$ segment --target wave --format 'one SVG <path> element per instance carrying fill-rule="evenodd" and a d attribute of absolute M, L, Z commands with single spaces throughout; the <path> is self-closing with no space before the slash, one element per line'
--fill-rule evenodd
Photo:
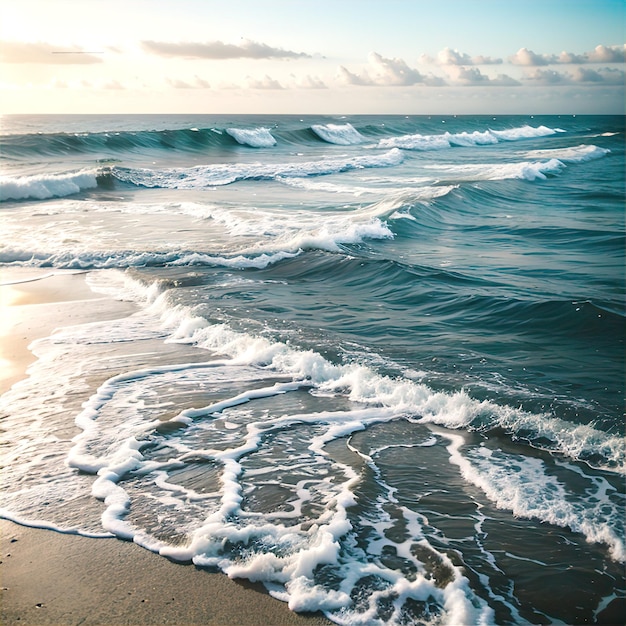
<path fill-rule="evenodd" d="M 353 403 L 353 410 L 273 417 L 256 428 L 248 428 L 248 439 L 242 450 L 259 449 L 261 434 L 303 423 L 329 426 L 328 434 L 320 436 L 319 444 L 355 433 L 377 422 L 385 422 L 401 417 L 415 424 L 443 426 L 447 429 L 486 432 L 500 429 L 532 445 L 619 475 L 626 474 L 624 459 L 626 448 L 623 438 L 598 430 L 592 425 L 573 424 L 546 414 L 533 414 L 514 407 L 473 399 L 465 391 L 439 392 L 422 383 L 406 378 L 383 375 L 368 366 L 357 363 L 335 364 L 314 350 L 308 350 L 233 329 L 225 323 L 211 323 L 194 309 L 170 303 L 167 284 L 155 289 L 156 283 L 139 283 L 130 277 L 91 276 L 90 285 L 97 291 L 113 294 L 122 289 L 125 295 L 149 307 L 150 314 L 159 317 L 161 331 L 170 335 L 167 341 L 192 345 L 226 360 L 173 366 L 180 370 L 223 367 L 250 368 L 254 371 L 286 375 L 291 380 L 245 393 L 198 409 L 186 409 L 171 418 L 172 427 L 189 427 L 198 419 L 259 397 L 275 396 L 297 388 L 310 388 L 325 396 L 345 397 Z M 465 479 L 481 488 L 497 507 L 508 509 L 520 517 L 531 517 L 581 533 L 591 542 L 607 544 L 615 561 L 626 561 L 626 552 L 620 530 L 621 508 L 607 497 L 608 488 L 597 477 L 598 506 L 589 508 L 546 468 L 544 461 L 485 447 L 473 447 L 461 453 L 463 438 L 448 431 L 434 432 L 450 440 L 450 461 L 459 466 Z M 102 386 L 76 420 L 86 433 L 78 439 L 71 457 L 71 465 L 100 476 L 98 489 L 113 491 L 120 476 L 135 464 L 137 448 L 121 449 L 111 458 L 98 459 L 87 453 L 87 444 L 101 428 L 96 421 L 101 409 L 121 388 L 138 381 L 140 386 L 174 368 L 165 366 L 157 369 L 133 372 L 112 378 Z M 167 548 L 167 554 L 175 558 L 196 559 L 194 546 L 185 549 Z M 119 534 L 128 533 L 128 527 L 116 514 L 106 529 Z M 567 462 L 557 461 L 569 473 L 582 471 Z M 68 343 L 77 342 L 76 329 L 68 329 Z M 64 343 L 64 331 L 55 335 L 56 344 Z M 94 341 L 88 328 L 82 341 Z M 131 430 L 137 427 L 132 420 L 125 428 Z M 229 450 L 224 457 L 233 458 Z M 119 441 L 117 430 L 112 436 Z"/>
<path fill-rule="evenodd" d="M 527 125 L 522 127 L 499 131 L 490 129 L 483 131 L 435 134 L 427 135 L 415 134 L 381 139 L 378 143 L 378 148 L 399 148 L 407 150 L 419 150 L 423 151 L 444 149 L 454 147 L 471 147 L 495 144 L 505 141 L 515 141 L 552 135 L 563 131 L 559 129 L 553 129 L 545 126 L 533 127 Z"/>
<path fill-rule="evenodd" d="M 56 253 L 33 251 L 23 251 L 5 247 L 0 253 L 0 262 L 18 266 L 41 267 L 50 267 L 79 270 L 139 267 L 194 266 L 228 267 L 236 269 L 263 268 L 271 264 L 298 255 L 299 251 L 282 251 L 244 255 L 220 256 L 191 250 L 187 251 L 181 250 L 168 252 L 125 250 L 108 250 L 97 252 L 71 251 Z"/>
<path fill-rule="evenodd" d="M 98 272 L 87 278 L 94 291 L 137 302 L 144 309 L 131 317 L 65 328 L 33 346 L 39 359 L 31 370 L 31 386 L 67 365 L 64 376 L 81 362 L 64 356 L 80 354 L 87 372 L 102 356 L 86 346 L 152 339 L 170 344 L 191 345 L 207 352 L 207 360 L 166 362 L 163 358 L 120 372 L 119 362 L 86 402 L 75 401 L 76 425 L 83 431 L 58 452 L 58 466 L 45 465 L 47 481 L 23 484 L 13 478 L 23 473 L 37 481 L 42 472 L 17 462 L 22 448 L 10 451 L 15 462 L 7 464 L 17 491 L 6 495 L 1 516 L 28 520 L 31 506 L 46 502 L 47 527 L 81 533 L 81 528 L 62 529 L 69 508 L 80 506 L 80 521 L 91 515 L 83 500 L 90 494 L 104 503 L 82 526 L 93 536 L 105 536 L 104 530 L 174 560 L 220 569 L 229 575 L 264 583 L 272 595 L 296 611 L 322 611 L 339 624 L 496 623 L 487 595 L 474 591 L 476 570 L 457 546 L 469 540 L 461 534 L 457 544 L 442 533 L 427 506 L 427 517 L 414 507 L 414 491 L 403 497 L 401 483 L 387 484 L 381 453 L 394 447 L 417 448 L 424 480 L 434 471 L 426 451 L 448 440 L 448 460 L 497 507 L 581 534 L 587 541 L 605 545 L 618 563 L 626 558 L 620 524 L 623 506 L 609 478 L 586 472 L 576 463 L 542 454 L 524 455 L 511 443 L 509 452 L 500 435 L 483 439 L 481 445 L 464 441 L 462 431 L 503 429 L 536 445 L 585 461 L 584 449 L 594 449 L 596 465 L 612 473 L 623 472 L 624 440 L 593 428 L 472 398 L 463 391 L 443 393 L 408 378 L 387 376 L 356 362 L 335 363 L 320 353 L 208 321 L 197 309 L 181 305 L 168 279 L 140 281 L 119 272 Z M 42 421 L 42 429 L 33 429 L 40 451 L 49 449 L 55 409 L 66 420 L 68 398 L 54 396 L 43 410 L 28 405 L 23 386 L 9 396 L 16 422 L 29 407 L 28 419 Z M 357 437 L 380 424 L 411 424 L 410 439 L 405 428 L 398 443 L 375 434 L 364 442 Z M 477 533 L 486 508 L 473 494 L 462 505 L 480 512 L 469 520 Z M 450 518 L 458 530 L 465 514 L 454 502 Z M 189 389 L 185 404 L 175 401 Z M 49 463 L 53 453 L 36 457 Z M 586 507 L 580 492 L 595 505 Z M 51 523 L 57 509 L 61 524 Z M 414 463 L 405 470 L 415 477 Z M 495 562 L 485 547 L 485 559 Z"/>
<path fill-rule="evenodd" d="M 562 162 L 577 163 L 585 162 L 602 158 L 611 152 L 610 150 L 593 145 L 588 145 L 582 144 L 577 146 L 561 148 L 541 150 L 534 150 L 525 153 L 528 158 L 545 158 L 556 159 Z"/>
<path fill-rule="evenodd" d="M 392 167 L 400 164 L 404 160 L 400 150 L 393 149 L 384 153 L 364 156 L 327 158 L 322 160 L 287 163 L 242 163 L 205 165 L 186 168 L 175 168 L 153 169 L 112 166 L 75 172 L 15 177 L 5 176 L 0 179 L 0 201 L 23 200 L 28 199 L 41 200 L 72 195 L 97 187 L 110 188 L 115 180 L 137 186 L 152 188 L 187 189 L 221 186 L 244 180 L 277 180 L 334 174 L 359 169 Z"/>
<path fill-rule="evenodd" d="M 328 143 L 339 145 L 353 145 L 362 143 L 367 139 L 356 130 L 350 123 L 340 125 L 335 124 L 319 125 L 314 125 L 310 128 L 319 138 Z"/>
<path fill-rule="evenodd" d="M 239 144 L 245 145 L 256 148 L 270 147 L 276 145 L 276 140 L 267 128 L 243 129 L 229 128 L 226 129 L 226 133 L 233 137 Z"/>
<path fill-rule="evenodd" d="M 345 172 L 357 169 L 398 166 L 403 160 L 402 153 L 396 148 L 381 154 L 351 157 L 329 158 L 320 160 L 286 163 L 244 163 L 205 165 L 188 168 L 140 169 L 113 167 L 109 170 L 110 175 L 121 181 L 144 187 L 154 187 L 176 189 L 192 189 L 226 185 L 243 180 L 265 180 L 298 177 L 318 176 Z"/>
<path fill-rule="evenodd" d="M 453 429 L 468 429 L 483 432 L 501 429 L 540 448 L 561 454 L 574 460 L 579 460 L 599 469 L 626 475 L 626 442 L 623 438 L 597 429 L 593 425 L 575 424 L 548 414 L 535 414 L 511 406 L 499 405 L 487 400 L 480 401 L 473 399 L 464 391 L 451 393 L 434 391 L 428 386 L 406 378 L 395 378 L 377 373 L 367 366 L 359 364 L 334 364 L 313 350 L 303 351 L 288 345 L 234 330 L 225 324 L 212 324 L 189 309 L 179 306 L 173 312 L 166 297 L 157 300 L 164 319 L 176 319 L 176 328 L 172 330 L 172 338 L 233 359 L 236 363 L 269 368 L 310 384 L 324 392 L 344 394 L 353 402 L 366 406 L 384 407 L 394 413 L 411 416 L 421 423 L 430 423 Z M 157 296 L 151 288 L 141 288 L 130 276 L 124 278 L 134 299 L 141 292 L 146 301 L 154 304 Z"/>
<path fill-rule="evenodd" d="M 0 262 L 17 266 L 40 267 L 50 267 L 79 270 L 138 267 L 177 267 L 186 266 L 229 267 L 235 269 L 264 268 L 277 262 L 297 256 L 305 250 L 322 250 L 330 252 L 341 252 L 346 245 L 359 244 L 367 240 L 380 239 L 392 239 L 394 235 L 387 224 L 375 213 L 393 212 L 395 203 L 384 203 L 378 210 L 374 207 L 355 216 L 336 216 L 321 223 L 305 214 L 272 219 L 271 215 L 262 216 L 256 220 L 248 220 L 246 216 L 232 215 L 207 208 L 202 212 L 202 218 L 218 220 L 231 234 L 244 235 L 254 235 L 264 228 L 264 221 L 271 221 L 272 236 L 262 243 L 227 256 L 191 249 L 146 250 L 108 249 L 88 252 L 82 249 L 74 250 L 65 245 L 57 251 L 48 249 L 34 250 L 23 250 L 6 246 L 0 252 Z M 198 208 L 192 205 L 180 209 L 198 216 Z"/>
<path fill-rule="evenodd" d="M 622 521 L 620 511 L 606 496 L 612 489 L 605 479 L 599 478 L 593 481 L 591 489 L 595 488 L 593 497 L 584 501 L 574 498 L 563 482 L 548 472 L 544 461 L 505 452 L 500 449 L 493 450 L 484 446 L 461 454 L 464 439 L 458 435 L 446 434 L 452 444 L 447 448 L 451 454 L 451 462 L 460 467 L 463 477 L 469 482 L 480 488 L 498 508 L 512 511 L 517 518 L 536 518 L 546 523 L 565 528 L 584 535 L 589 542 L 607 544 L 615 561 L 621 562 L 626 561 L 626 548 L 621 532 Z M 576 474 L 575 468 L 559 465 Z M 596 504 L 590 506 L 589 499 Z"/>
<path fill-rule="evenodd" d="M 29 176 L 21 176 L 17 177 L 5 176 L 0 177 L 0 201 L 32 199 L 41 200 L 57 197 L 64 197 L 97 187 L 99 172 L 95 170 L 80 170 L 82 171 L 59 174 L 44 174 Z"/>
<path fill-rule="evenodd" d="M 553 176 L 559 174 L 565 166 L 560 160 L 553 158 L 547 161 L 494 164 L 457 164 L 425 165 L 425 169 L 434 170 L 445 175 L 446 180 L 459 181 L 519 179 L 529 181 L 544 180 L 549 176 Z"/>
<path fill-rule="evenodd" d="M 210 128 L 204 129 L 190 128 L 190 129 L 122 131 L 118 132 L 62 133 L 15 135 L 1 138 L 1 151 L 4 156 L 21 158 L 26 155 L 49 156 L 59 155 L 99 153 L 114 155 L 125 153 L 150 153 L 166 151 L 181 151 L 204 152 L 208 149 L 235 147 L 239 145 L 238 141 L 231 135 L 219 129 Z"/>
<path fill-rule="evenodd" d="M 238 127 L 178 128 L 158 130 L 127 130 L 111 132 L 55 133 L 5 135 L 0 138 L 0 150 L 4 158 L 23 158 L 28 155 L 47 156 L 97 153 L 113 158 L 125 153 L 135 154 L 173 152 L 210 153 L 214 151 L 235 150 L 241 146 L 257 148 L 271 147 L 277 144 L 289 146 L 311 146 L 321 142 L 336 145 L 348 146 L 369 142 L 383 149 L 396 148 L 411 150 L 428 150 L 446 148 L 454 146 L 469 147 L 548 136 L 563 131 L 542 126 L 532 127 L 527 125 L 505 130 L 484 130 L 423 134 L 406 133 L 397 135 L 401 128 L 389 126 L 385 129 L 370 125 L 357 128 L 350 123 L 340 124 L 331 123 L 295 126 L 278 122 L 269 127 L 261 125 L 252 128 Z"/>

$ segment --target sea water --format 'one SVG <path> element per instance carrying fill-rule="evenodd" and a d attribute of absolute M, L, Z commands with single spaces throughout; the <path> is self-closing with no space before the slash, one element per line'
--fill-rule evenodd
<path fill-rule="evenodd" d="M 0 398 L 4 431 L 2 518 L 64 532 L 131 540 L 165 557 L 264 583 L 270 593 L 296 611 L 322 611 L 337 624 L 427 624 L 618 623 L 624 611 L 624 128 L 624 117 L 194 116 L 16 116 L 2 118 L 0 266 L 49 273 L 81 269 L 93 291 L 136 304 L 131 317 L 64 327 L 30 346 L 37 358 L 25 379 Z"/>

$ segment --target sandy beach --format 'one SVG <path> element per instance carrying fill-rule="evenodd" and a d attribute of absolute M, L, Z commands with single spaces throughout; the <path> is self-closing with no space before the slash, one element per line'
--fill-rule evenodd
<path fill-rule="evenodd" d="M 132 543 L 113 539 L 93 539 L 22 526 L 0 519 L 0 582 L 2 589 L 1 623 L 6 626 L 48 624 L 62 625 L 215 624 L 238 626 L 296 624 L 320 625 L 331 623 L 320 614 L 300 615 L 291 612 L 286 605 L 270 597 L 260 584 L 231 580 L 225 575 L 171 562 Z M 113 300 L 92 292 L 85 281 L 85 274 L 24 269 L 3 271 L 0 277 L 0 394 L 27 375 L 27 367 L 35 360 L 28 347 L 33 340 L 49 335 L 55 328 L 96 319 L 116 319 L 133 313 L 133 305 Z"/>

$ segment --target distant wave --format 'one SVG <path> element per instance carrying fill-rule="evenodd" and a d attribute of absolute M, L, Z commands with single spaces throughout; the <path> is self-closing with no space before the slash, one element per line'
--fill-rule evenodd
<path fill-rule="evenodd" d="M 564 131 L 557 128 L 523 126 L 504 130 L 485 129 L 468 132 L 420 134 L 402 133 L 402 129 L 382 128 L 367 125 L 359 129 L 349 123 L 341 124 L 328 123 L 290 128 L 283 128 L 277 125 L 270 128 L 263 126 L 248 128 L 233 127 L 225 128 L 181 128 L 177 129 L 79 133 L 21 134 L 0 136 L 0 150 L 5 158 L 22 158 L 30 154 L 44 156 L 76 154 L 103 153 L 112 157 L 125 153 L 139 154 L 168 151 L 205 153 L 214 150 L 236 149 L 241 146 L 256 148 L 270 147 L 278 144 L 296 146 L 313 145 L 320 142 L 341 146 L 358 145 L 370 141 L 382 149 L 399 148 L 409 150 L 429 150 L 453 147 L 471 147 L 548 136 Z"/>
<path fill-rule="evenodd" d="M 378 148 L 399 148 L 409 150 L 422 150 L 422 151 L 443 149 L 455 146 L 464 147 L 471 147 L 485 145 L 496 144 L 502 141 L 514 141 L 552 135 L 563 131 L 559 129 L 552 129 L 545 126 L 533 127 L 527 125 L 522 127 L 499 131 L 494 130 L 454 133 L 449 133 L 425 135 L 417 134 L 385 138 L 378 141 Z"/>

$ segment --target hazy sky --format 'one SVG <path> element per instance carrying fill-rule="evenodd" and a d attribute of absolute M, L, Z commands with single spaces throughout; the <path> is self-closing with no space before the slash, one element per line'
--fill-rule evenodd
<path fill-rule="evenodd" d="M 0 0 L 0 113 L 432 113 L 624 113 L 626 2 L 619 0 Z"/>

